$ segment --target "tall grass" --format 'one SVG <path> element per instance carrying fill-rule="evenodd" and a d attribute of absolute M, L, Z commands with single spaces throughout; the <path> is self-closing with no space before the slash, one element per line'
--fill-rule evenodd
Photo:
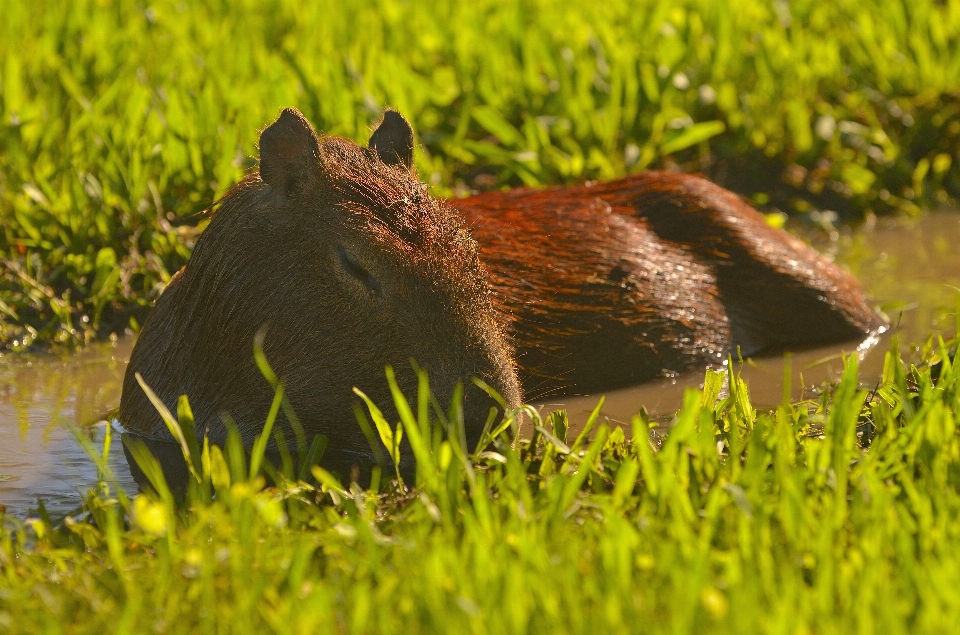
<path fill-rule="evenodd" d="M 276 475 L 272 486 L 245 468 L 242 453 L 203 445 L 185 503 L 178 506 L 154 470 L 158 494 L 140 494 L 131 500 L 104 482 L 86 498 L 86 513 L 57 525 L 45 517 L 22 524 L 6 518 L 0 543 L 0 624 L 5 632 L 336 633 L 444 632 L 497 633 L 933 633 L 952 632 L 960 622 L 960 558 L 957 553 L 960 506 L 960 369 L 941 341 L 919 367 L 904 365 L 895 347 L 888 354 L 881 384 L 867 388 L 858 385 L 856 360 L 848 358 L 842 380 L 814 402 L 786 403 L 770 413 L 755 410 L 739 377 L 708 372 L 702 390 L 690 389 L 667 434 L 657 433 L 641 411 L 628 430 L 610 428 L 595 418 L 579 438 L 568 439 L 563 412 L 543 419 L 528 410 L 538 430 L 532 441 L 516 441 L 502 424 L 487 445 L 469 456 L 454 428 L 418 405 L 428 397 L 423 391 L 411 402 L 396 394 L 401 424 L 416 456 L 416 477 L 406 484 L 380 479 L 369 489 L 342 484 L 317 467 L 312 482 Z"/>
<path fill-rule="evenodd" d="M 207 206 L 254 165 L 256 134 L 284 106 L 296 105 L 322 130 L 365 142 L 372 122 L 387 104 L 401 109 L 419 130 L 417 169 L 442 194 L 510 185 L 532 185 L 606 178 L 650 167 L 676 166 L 701 171 L 761 203 L 787 212 L 832 209 L 848 218 L 891 209 L 914 210 L 960 197 L 960 0 L 793 2 L 690 0 L 613 0 L 599 4 L 536 0 L 414 3 L 380 0 L 299 3 L 278 0 L 178 2 L 4 1 L 0 29 L 0 347 L 19 349 L 35 343 L 78 342 L 135 327 L 167 279 L 188 258 L 197 229 L 181 221 Z"/>

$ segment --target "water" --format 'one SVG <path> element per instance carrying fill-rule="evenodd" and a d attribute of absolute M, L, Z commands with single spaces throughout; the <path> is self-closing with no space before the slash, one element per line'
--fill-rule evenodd
<path fill-rule="evenodd" d="M 837 346 L 811 350 L 791 355 L 787 363 L 783 357 L 734 361 L 735 369 L 748 385 L 751 401 L 756 408 L 773 408 L 787 399 L 796 400 L 813 397 L 823 383 L 837 378 L 843 371 L 843 355 L 857 355 L 860 361 L 860 378 L 866 383 L 874 382 L 881 377 L 885 352 L 889 349 L 890 336 L 885 334 Z M 642 405 L 653 420 L 665 422 L 677 411 L 682 403 L 685 390 L 690 387 L 703 387 L 704 371 L 696 371 L 668 379 L 606 393 L 600 415 L 614 424 L 627 426 Z M 578 434 L 598 402 L 597 394 L 553 399 L 537 404 L 543 414 L 562 408 L 567 410 L 570 424 L 569 434 Z M 792 377 L 785 393 L 783 380 L 788 370 Z"/>
<path fill-rule="evenodd" d="M 75 435 L 81 435 L 100 453 L 105 431 L 105 415 L 118 406 L 123 374 L 132 345 L 130 341 L 93 345 L 72 356 L 6 356 L 0 360 L 0 504 L 15 516 L 23 517 L 37 509 L 37 499 L 42 498 L 51 517 L 60 517 L 73 511 L 80 503 L 82 494 L 97 481 L 96 465 L 83 450 Z M 126 465 L 117 435 L 113 436 L 108 464 L 126 492 L 137 492 Z"/>
<path fill-rule="evenodd" d="M 7 356 L 0 359 L 0 504 L 20 519 L 35 514 L 38 497 L 55 518 L 72 512 L 80 505 L 81 495 L 97 480 L 95 465 L 78 443 L 71 428 L 100 450 L 105 429 L 105 416 L 118 406 L 123 374 L 132 345 L 130 340 L 92 346 L 73 356 Z M 870 295 L 896 326 L 902 345 L 921 342 L 931 331 L 952 337 L 956 326 L 960 287 L 960 212 L 932 214 L 914 223 L 882 221 L 857 232 L 810 237 L 820 250 L 833 255 L 862 280 Z M 861 359 L 861 380 L 868 385 L 878 380 L 892 331 L 875 340 L 859 342 L 792 355 L 790 397 L 794 399 L 812 395 L 820 383 L 836 378 L 842 367 L 842 354 L 857 354 Z M 702 371 L 660 382 L 608 393 L 602 415 L 614 423 L 627 423 L 642 405 L 654 417 L 666 421 L 679 406 L 685 388 L 702 384 Z M 784 362 L 780 359 L 747 360 L 741 371 L 756 405 L 776 405 L 784 399 Z M 598 395 L 553 400 L 538 405 L 542 408 L 567 407 L 575 434 L 597 402 Z M 108 463 L 125 492 L 136 492 L 120 447 L 118 436 L 114 435 Z"/>

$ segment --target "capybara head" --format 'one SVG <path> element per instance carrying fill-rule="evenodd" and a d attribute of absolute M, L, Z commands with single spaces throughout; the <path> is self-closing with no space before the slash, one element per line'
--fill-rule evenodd
<path fill-rule="evenodd" d="M 412 171 L 413 133 L 407 121 L 388 110 L 366 149 L 337 137 L 319 137 L 299 111 L 288 109 L 260 135 L 260 173 L 249 176 L 225 196 L 199 240 L 189 263 L 165 290 L 143 328 L 127 370 L 119 414 L 122 425 L 147 436 L 164 436 L 162 423 L 133 376 L 136 371 L 172 410 L 180 394 L 188 394 L 199 429 L 217 440 L 224 436 L 223 412 L 235 420 L 246 443 L 260 431 L 275 393 L 254 364 L 255 334 L 265 328 L 264 350 L 307 434 L 327 434 L 331 450 L 370 451 L 351 410 L 357 400 L 351 389 L 358 386 L 387 413 L 394 413 L 383 369 L 392 364 L 401 388 L 413 398 L 417 383 L 410 359 L 428 372 L 432 389 L 444 406 L 458 382 L 464 384 L 467 438 L 476 439 L 493 402 L 469 380 L 475 375 L 500 392 L 511 407 L 519 404 L 519 387 L 510 350 L 488 297 L 487 276 L 478 256 L 478 248 L 455 210 L 431 197 Z"/>

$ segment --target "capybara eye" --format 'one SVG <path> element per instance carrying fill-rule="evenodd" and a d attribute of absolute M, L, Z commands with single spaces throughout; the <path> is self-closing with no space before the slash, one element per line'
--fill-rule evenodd
<path fill-rule="evenodd" d="M 338 246 L 338 253 L 343 269 L 350 275 L 366 286 L 368 290 L 377 295 L 380 295 L 381 289 L 380 282 L 347 251 L 342 246 Z"/>

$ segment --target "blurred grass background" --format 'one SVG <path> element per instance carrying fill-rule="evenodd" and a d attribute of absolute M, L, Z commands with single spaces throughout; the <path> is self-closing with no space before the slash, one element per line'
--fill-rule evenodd
<path fill-rule="evenodd" d="M 187 260 L 197 229 L 179 221 L 206 207 L 255 165 L 257 132 L 285 106 L 297 106 L 320 130 L 366 142 L 372 124 L 387 104 L 406 114 L 418 132 L 417 169 L 439 196 L 500 187 L 605 179 L 651 167 L 701 172 L 751 199 L 766 210 L 854 221 L 869 215 L 954 204 L 960 196 L 960 0 L 761 1 L 655 0 L 580 3 L 546 0 L 409 3 L 378 1 L 296 3 L 276 0 L 178 2 L 6 0 L 0 25 L 0 350 L 89 341 L 136 326 L 170 275 Z"/>

